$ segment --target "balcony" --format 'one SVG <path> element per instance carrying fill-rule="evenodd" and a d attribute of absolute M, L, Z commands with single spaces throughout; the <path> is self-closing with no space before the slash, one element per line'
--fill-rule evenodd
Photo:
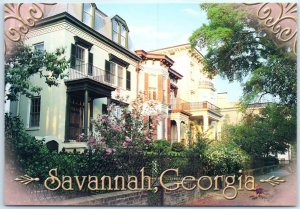
<path fill-rule="evenodd" d="M 74 69 L 70 68 L 69 72 L 69 76 L 67 80 L 77 80 L 87 78 L 91 79 L 98 82 L 112 87 L 121 86 L 123 79 L 122 77 L 118 77 L 117 83 L 115 74 L 111 73 L 110 71 L 106 71 L 90 64 L 86 63 L 83 64 L 75 65 Z"/>
<path fill-rule="evenodd" d="M 215 90 L 214 85 L 211 81 L 199 81 L 199 88 L 202 89 L 211 89 Z"/>
<path fill-rule="evenodd" d="M 187 102 L 183 100 L 179 99 L 175 100 L 174 99 L 171 103 L 171 110 L 174 111 L 182 111 L 189 112 L 199 110 L 205 110 L 210 111 L 219 115 L 220 115 L 220 108 L 207 101 L 203 102 Z"/>

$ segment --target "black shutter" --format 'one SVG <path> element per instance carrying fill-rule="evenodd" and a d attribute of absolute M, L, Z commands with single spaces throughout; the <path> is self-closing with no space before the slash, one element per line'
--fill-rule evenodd
<path fill-rule="evenodd" d="M 89 52 L 88 59 L 88 75 L 92 76 L 93 74 L 93 54 Z"/>
<path fill-rule="evenodd" d="M 71 45 L 71 52 L 70 63 L 70 67 L 74 69 L 75 69 L 75 65 L 76 55 L 75 57 L 76 49 L 76 45 L 72 44 Z"/>
<path fill-rule="evenodd" d="M 127 70 L 126 73 L 126 88 L 127 90 L 131 90 L 131 72 Z"/>
<path fill-rule="evenodd" d="M 110 74 L 111 76 L 110 69 L 110 62 L 107 60 L 105 60 L 105 72 L 104 79 L 106 82 L 110 82 Z"/>

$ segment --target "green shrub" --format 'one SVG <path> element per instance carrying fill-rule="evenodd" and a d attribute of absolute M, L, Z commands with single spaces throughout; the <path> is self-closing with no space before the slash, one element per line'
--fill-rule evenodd
<path fill-rule="evenodd" d="M 250 158 L 246 152 L 245 152 L 232 142 L 226 141 L 219 141 L 211 143 L 210 143 L 204 153 L 206 160 L 206 162 L 207 174 L 212 175 L 233 174 L 237 174 L 240 169 L 244 169 L 248 167 L 249 162 Z"/>
<path fill-rule="evenodd" d="M 171 150 L 175 152 L 181 152 L 185 150 L 185 146 L 181 143 L 177 142 L 174 142 L 171 147 Z"/>

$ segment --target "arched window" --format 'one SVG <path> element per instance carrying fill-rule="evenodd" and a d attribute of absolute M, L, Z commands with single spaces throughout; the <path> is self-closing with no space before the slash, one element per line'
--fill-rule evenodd
<path fill-rule="evenodd" d="M 126 48 L 128 47 L 128 33 L 129 31 L 126 22 L 121 18 L 117 15 L 116 16 L 112 18 L 112 40 L 117 43 Z"/>

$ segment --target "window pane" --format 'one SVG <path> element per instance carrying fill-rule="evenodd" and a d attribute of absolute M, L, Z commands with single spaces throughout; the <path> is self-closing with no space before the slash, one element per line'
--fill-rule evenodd
<path fill-rule="evenodd" d="M 126 35 L 126 30 L 124 26 L 122 24 L 121 27 L 121 35 L 125 37 Z"/>
<path fill-rule="evenodd" d="M 90 25 L 91 21 L 91 15 L 85 12 L 84 11 L 83 18 L 83 23 L 87 24 L 85 25 Z"/>
<path fill-rule="evenodd" d="M 104 21 L 101 15 L 96 13 L 95 18 L 95 30 L 97 30 L 97 31 L 101 30 L 101 29 L 104 25 Z"/>
<path fill-rule="evenodd" d="M 112 37 L 114 42 L 117 42 L 118 44 L 118 34 L 115 32 L 113 32 L 113 37 Z"/>
<path fill-rule="evenodd" d="M 113 23 L 113 31 L 118 32 L 118 24 L 114 19 L 112 25 Z"/>
<path fill-rule="evenodd" d="M 84 11 L 91 14 L 92 7 L 90 3 L 84 3 L 83 5 Z"/>
<path fill-rule="evenodd" d="M 35 97 L 31 99 L 30 116 L 29 126 L 32 127 L 39 127 L 40 123 L 39 125 L 40 117 L 40 97 Z"/>
<path fill-rule="evenodd" d="M 34 49 L 35 51 L 39 50 L 43 51 L 44 49 L 44 43 L 39 43 L 34 45 Z"/>
<path fill-rule="evenodd" d="M 121 38 L 121 45 L 125 47 L 126 47 L 126 37 L 125 39 L 122 35 Z"/>
<path fill-rule="evenodd" d="M 122 66 L 118 66 L 118 85 L 119 87 L 123 87 L 123 67 Z"/>

